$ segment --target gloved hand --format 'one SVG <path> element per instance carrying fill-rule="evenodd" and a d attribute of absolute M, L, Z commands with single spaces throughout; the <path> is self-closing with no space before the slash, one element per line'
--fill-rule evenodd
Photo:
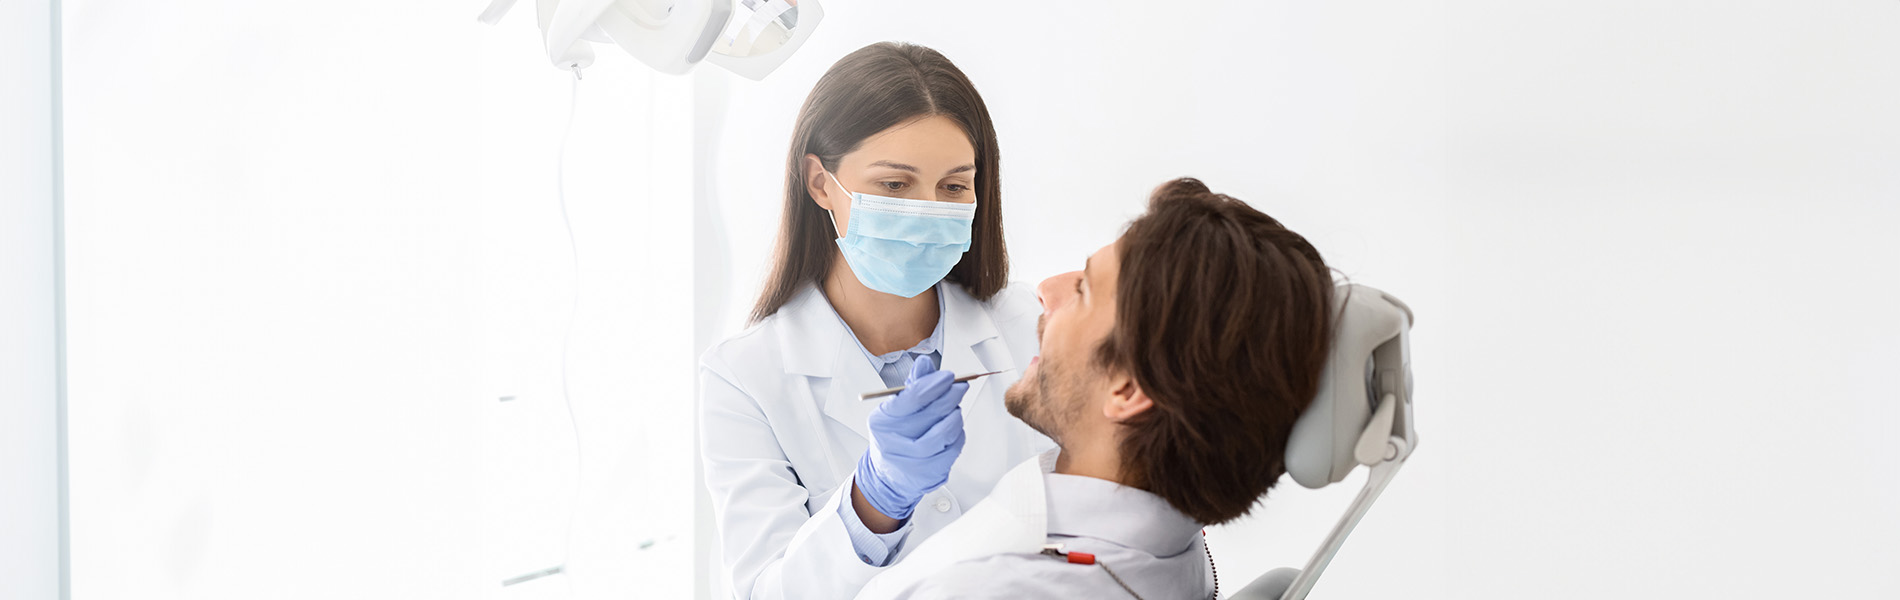
<path fill-rule="evenodd" d="M 871 437 L 869 446 L 858 464 L 855 481 L 864 498 L 879 512 L 894 519 L 907 519 L 924 494 L 946 483 L 949 473 L 965 442 L 960 402 L 968 388 L 968 383 L 953 383 L 954 373 L 937 370 L 929 357 L 917 357 L 907 381 L 905 390 L 883 401 L 867 419 Z"/>

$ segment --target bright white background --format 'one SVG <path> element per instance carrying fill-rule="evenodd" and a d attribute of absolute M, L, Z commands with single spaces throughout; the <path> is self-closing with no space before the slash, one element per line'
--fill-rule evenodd
<path fill-rule="evenodd" d="M 567 183 L 581 266 L 579 314 L 567 373 L 584 456 L 579 473 L 560 391 L 561 338 L 575 287 L 552 186 L 570 80 L 542 62 L 525 4 L 497 29 L 473 24 L 477 4 L 327 3 L 322 10 L 243 1 L 184 6 L 94 0 L 66 2 L 67 159 L 74 594 L 77 598 L 466 597 L 496 593 L 498 580 L 562 562 L 567 516 L 577 517 L 569 575 L 510 588 L 512 597 L 674 597 L 708 587 L 706 527 L 691 530 L 691 364 L 697 350 L 742 327 L 775 231 L 787 134 L 809 86 L 836 57 L 878 39 L 924 42 L 955 59 L 981 88 L 999 124 L 1014 278 L 1030 282 L 1073 267 L 1140 211 L 1148 188 L 1188 174 L 1271 213 L 1307 236 L 1348 276 L 1404 297 L 1419 313 L 1414 347 L 1422 446 L 1319 583 L 1318 597 L 1891 597 L 1900 594 L 1896 467 L 1894 372 L 1900 163 L 1900 3 L 1601 2 L 1567 8 L 1506 2 L 1304 4 L 1244 2 L 1126 4 L 826 2 L 827 20 L 802 51 L 762 85 L 709 69 L 686 78 L 655 76 L 608 48 L 582 85 Z M 1227 590 L 1272 566 L 1299 565 L 1349 499 L 1360 477 L 1325 491 L 1280 487 L 1254 518 L 1209 532 Z"/>
<path fill-rule="evenodd" d="M 1898 2 L 1597 2 L 1560 9 L 1499 1 L 1452 4 L 1447 16 L 1449 147 L 1446 303 L 1420 317 L 1420 333 L 1444 340 L 1438 368 L 1419 375 L 1441 382 L 1434 439 L 1443 440 L 1446 541 L 1437 548 L 1460 595 L 1580 598 L 1605 596 L 1893 598 L 1900 595 L 1900 452 L 1890 433 L 1900 417 L 1899 362 L 1900 237 L 1900 35 Z"/>

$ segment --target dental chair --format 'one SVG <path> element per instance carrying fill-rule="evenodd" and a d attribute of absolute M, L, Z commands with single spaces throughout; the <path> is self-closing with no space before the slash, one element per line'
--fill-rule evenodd
<path fill-rule="evenodd" d="M 1346 539 L 1417 445 L 1411 404 L 1412 380 L 1409 365 L 1409 330 L 1413 321 L 1411 310 L 1397 298 L 1371 287 L 1353 284 L 1335 288 L 1336 334 L 1318 393 L 1294 426 L 1286 453 L 1286 471 L 1303 487 L 1316 489 L 1341 481 L 1360 464 L 1371 468 L 1364 487 L 1304 569 L 1277 568 L 1259 577 L 1229 598 L 1236 600 L 1303 600 Z"/>

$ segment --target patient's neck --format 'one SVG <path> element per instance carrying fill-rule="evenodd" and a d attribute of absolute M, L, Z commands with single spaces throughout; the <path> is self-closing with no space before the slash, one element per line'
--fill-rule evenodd
<path fill-rule="evenodd" d="M 1053 472 L 1059 474 L 1092 477 L 1126 485 L 1122 478 L 1118 443 L 1110 436 L 1065 436 Z"/>

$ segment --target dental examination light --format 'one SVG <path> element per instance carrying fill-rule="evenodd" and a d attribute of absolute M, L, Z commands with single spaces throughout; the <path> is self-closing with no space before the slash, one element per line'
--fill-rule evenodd
<path fill-rule="evenodd" d="M 658 72 L 682 75 L 704 60 L 755 81 L 768 76 L 805 42 L 824 17 L 817 0 L 536 0 L 536 16 L 548 60 L 557 68 L 573 72 L 566 119 L 557 156 L 554 194 L 566 236 L 574 284 L 560 348 L 560 399 L 573 432 L 576 474 L 586 474 L 581 433 L 568 383 L 569 352 L 582 290 L 579 252 L 565 198 L 566 152 L 573 128 L 582 71 L 592 65 L 596 56 L 590 43 L 613 44 Z M 505 588 L 554 575 L 574 576 L 568 571 L 581 492 L 581 478 L 577 476 L 563 536 L 562 562 L 501 580 Z M 516 0 L 491 0 L 477 19 L 488 25 L 496 25 L 514 6 Z"/>
<path fill-rule="evenodd" d="M 558 68 L 578 73 L 592 64 L 595 56 L 589 42 L 613 44 L 655 70 L 670 74 L 685 74 L 703 59 L 749 79 L 762 80 L 801 46 L 824 17 L 818 0 L 537 0 L 537 17 L 548 59 Z M 482 23 L 496 24 L 510 9 L 516 0 L 492 0 L 478 18 Z"/>
<path fill-rule="evenodd" d="M 1228 600 L 1304 600 L 1341 546 L 1418 444 L 1413 421 L 1409 339 L 1413 318 L 1411 309 L 1394 297 L 1375 288 L 1353 284 L 1335 288 L 1336 318 L 1334 343 L 1315 398 L 1296 423 L 1289 440 L 1286 455 L 1286 472 L 1301 486 L 1316 489 L 1341 481 L 1353 470 L 1362 465 L 1371 469 L 1364 487 L 1303 570 L 1288 568 L 1273 569 L 1255 580 Z"/>

